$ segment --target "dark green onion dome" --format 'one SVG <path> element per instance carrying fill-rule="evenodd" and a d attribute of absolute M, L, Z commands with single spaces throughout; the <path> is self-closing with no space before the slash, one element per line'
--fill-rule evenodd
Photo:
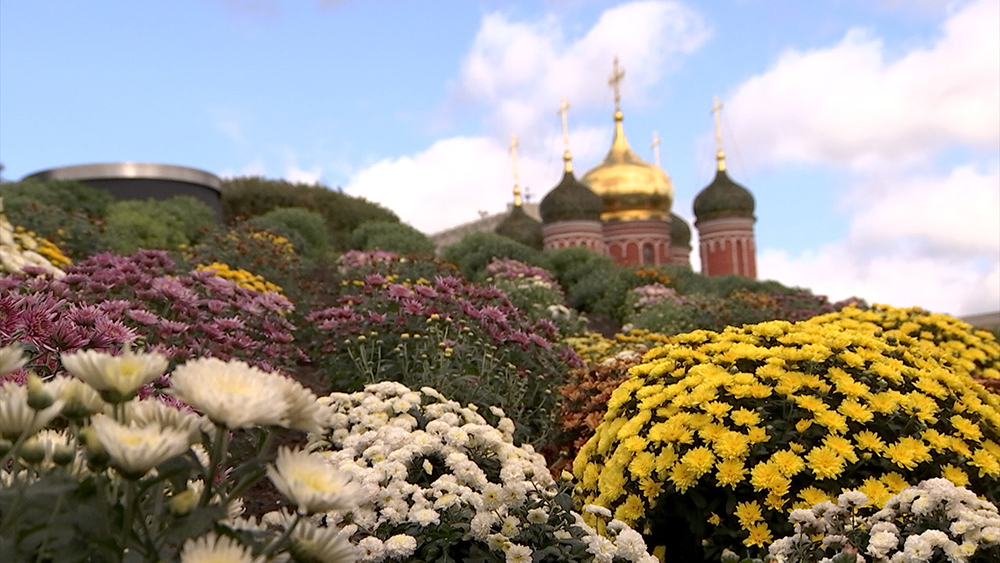
<path fill-rule="evenodd" d="M 718 170 L 714 180 L 698 194 L 694 201 L 693 207 L 697 222 L 728 217 L 743 217 L 754 218 L 755 201 L 751 193 L 744 187 L 736 183 L 730 178 L 725 170 Z"/>
<path fill-rule="evenodd" d="M 671 246 L 681 246 L 691 249 L 691 229 L 684 219 L 675 213 L 671 213 Z"/>
<path fill-rule="evenodd" d="M 543 224 L 549 224 L 562 221 L 582 220 L 587 221 L 600 221 L 603 210 L 603 199 L 577 179 L 571 170 L 567 170 L 559 184 L 542 199 L 539 209 Z"/>
<path fill-rule="evenodd" d="M 496 228 L 495 231 L 498 234 L 530 247 L 541 250 L 543 247 L 543 239 L 541 223 L 526 214 L 523 208 L 516 204 L 511 211 Z"/>

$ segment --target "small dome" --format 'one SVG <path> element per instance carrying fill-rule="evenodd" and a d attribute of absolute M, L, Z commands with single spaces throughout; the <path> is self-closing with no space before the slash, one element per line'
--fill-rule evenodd
<path fill-rule="evenodd" d="M 676 247 L 682 247 L 691 248 L 691 237 L 692 233 L 690 227 L 683 218 L 675 213 L 671 213 L 671 246 Z"/>
<path fill-rule="evenodd" d="M 749 190 L 733 181 L 724 170 L 718 170 L 715 179 L 695 197 L 693 206 L 696 219 L 696 223 L 701 221 L 727 217 L 747 217 L 752 218 L 755 207 L 755 201 Z"/>
<path fill-rule="evenodd" d="M 671 179 L 662 169 L 641 159 L 630 147 L 625 137 L 622 122 L 622 115 L 619 110 L 615 115 L 616 126 L 612 146 L 608 154 L 602 162 L 584 175 L 582 181 L 603 199 L 604 209 L 601 220 L 621 220 L 668 219 L 673 201 L 674 191 Z"/>
<path fill-rule="evenodd" d="M 600 221 L 603 208 L 603 200 L 589 188 L 578 180 L 570 169 L 564 173 L 562 181 L 542 199 L 539 210 L 543 223 L 548 224 L 563 221 L 581 220 L 588 221 Z"/>
<path fill-rule="evenodd" d="M 540 250 L 543 246 L 543 239 L 541 223 L 529 216 L 520 205 L 515 205 L 511 211 L 495 229 L 496 233 L 516 241 L 527 246 Z"/>

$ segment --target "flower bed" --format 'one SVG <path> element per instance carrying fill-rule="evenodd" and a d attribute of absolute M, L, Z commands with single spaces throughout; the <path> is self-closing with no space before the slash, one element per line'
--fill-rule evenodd
<path fill-rule="evenodd" d="M 913 482 L 941 476 L 995 501 L 1000 493 L 1000 401 L 965 374 L 953 372 L 937 360 L 934 349 L 859 331 L 852 322 L 798 323 L 775 321 L 717 332 L 699 331 L 676 337 L 678 343 L 655 349 L 612 395 L 605 420 L 577 458 L 573 469 L 581 484 L 581 499 L 612 509 L 616 518 L 661 535 L 671 526 L 688 528 L 694 541 L 678 547 L 679 561 L 718 557 L 722 548 L 761 548 L 790 530 L 784 516 L 789 510 L 832 498 L 845 489 L 858 488 L 878 505 Z"/>
<path fill-rule="evenodd" d="M 66 275 L 58 279 L 9 276 L 0 279 L 0 345 L 21 341 L 32 345 L 33 365 L 44 370 L 44 376 L 57 371 L 58 354 L 85 347 L 106 350 L 122 343 L 136 340 L 144 346 L 157 349 L 176 362 L 199 356 L 242 360 L 267 370 L 273 370 L 294 365 L 305 357 L 294 342 L 294 326 L 284 317 L 293 305 L 277 293 L 251 290 L 216 276 L 212 271 L 184 272 L 164 251 L 141 251 L 126 257 L 110 254 L 96 255 L 67 268 Z"/>
<path fill-rule="evenodd" d="M 544 319 L 533 323 L 495 287 L 480 287 L 451 276 L 412 280 L 393 274 L 374 273 L 347 282 L 338 306 L 312 312 L 307 318 L 305 341 L 313 344 L 310 354 L 337 389 L 358 390 L 364 383 L 386 380 L 399 381 L 411 387 L 432 386 L 460 403 L 502 407 L 517 424 L 516 438 L 520 442 L 544 443 L 553 428 L 559 398 L 557 389 L 570 369 L 582 364 L 572 349 L 559 343 L 555 325 Z"/>
<path fill-rule="evenodd" d="M 326 521 L 341 528 L 358 548 L 361 562 L 374 562 L 394 560 L 426 561 L 537 562 L 634 562 L 655 563 L 638 533 L 619 522 L 603 522 L 614 541 L 598 534 L 573 509 L 573 501 L 567 493 L 568 481 L 555 482 L 548 472 L 544 458 L 528 446 L 518 447 L 513 442 L 514 423 L 496 408 L 481 412 L 460 406 L 427 386 L 418 392 L 392 381 L 367 386 L 363 392 L 330 395 L 322 400 L 331 408 L 324 435 L 310 443 L 310 448 L 325 455 L 329 462 L 363 484 L 363 500 L 357 508 L 332 511 Z"/>

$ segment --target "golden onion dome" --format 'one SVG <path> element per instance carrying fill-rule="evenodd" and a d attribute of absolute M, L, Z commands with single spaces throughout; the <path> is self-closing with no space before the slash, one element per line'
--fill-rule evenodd
<path fill-rule="evenodd" d="M 675 191 L 670 178 L 660 167 L 642 160 L 630 147 L 624 133 L 622 112 L 618 109 L 615 113 L 615 131 L 611 149 L 603 161 L 584 175 L 580 180 L 603 199 L 604 210 L 601 216 L 602 221 L 615 220 L 627 221 L 649 219 L 669 219 Z"/>

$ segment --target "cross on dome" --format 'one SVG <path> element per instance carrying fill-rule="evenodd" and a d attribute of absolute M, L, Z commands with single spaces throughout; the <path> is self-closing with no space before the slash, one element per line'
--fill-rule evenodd
<path fill-rule="evenodd" d="M 659 147 L 661 143 L 661 139 L 658 137 L 658 133 L 655 130 L 653 133 L 653 141 L 651 147 L 654 152 L 654 162 L 657 167 L 661 166 L 660 165 L 660 152 Z"/>
<path fill-rule="evenodd" d="M 613 72 L 609 79 L 608 84 L 612 86 L 614 92 L 614 96 L 616 117 L 621 114 L 620 103 L 621 98 L 620 93 L 620 84 L 625 75 L 624 69 L 620 69 L 618 56 L 615 56 L 613 63 Z"/>
<path fill-rule="evenodd" d="M 714 96 L 714 104 L 710 112 L 710 113 L 714 114 L 715 124 L 715 137 L 716 137 L 718 169 L 720 171 L 725 171 L 725 154 L 722 147 L 721 124 L 721 120 L 720 116 L 723 105 L 720 102 L 718 96 Z"/>
<path fill-rule="evenodd" d="M 568 122 L 567 118 L 568 110 L 571 106 L 568 103 L 565 96 L 561 96 L 561 104 L 557 114 L 561 115 L 563 132 L 565 171 L 570 173 L 572 170 L 571 158 L 572 159 L 569 147 L 568 126 Z"/>
<path fill-rule="evenodd" d="M 519 185 L 519 179 L 517 163 L 517 148 L 519 144 L 514 133 L 511 133 L 511 142 L 508 148 L 512 156 L 512 163 L 514 183 L 513 193 L 514 197 L 514 205 L 519 208 L 522 205 L 521 192 Z"/>

